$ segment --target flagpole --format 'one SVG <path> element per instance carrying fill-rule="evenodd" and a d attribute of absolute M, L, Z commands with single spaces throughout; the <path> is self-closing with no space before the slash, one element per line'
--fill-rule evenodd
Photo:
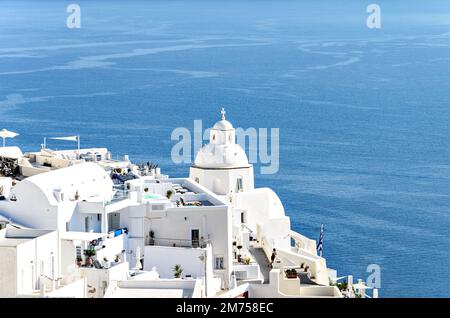
<path fill-rule="evenodd" d="M 80 136 L 79 135 L 77 136 L 78 150 L 80 150 Z"/>

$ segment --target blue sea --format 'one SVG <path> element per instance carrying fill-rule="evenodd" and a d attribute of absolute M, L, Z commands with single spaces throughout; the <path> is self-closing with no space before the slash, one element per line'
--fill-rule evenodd
<path fill-rule="evenodd" d="M 277 174 L 262 175 L 256 164 L 256 185 L 272 187 L 281 198 L 295 230 L 317 239 L 321 223 L 325 225 L 324 254 L 329 266 L 338 270 L 338 274 L 366 279 L 368 264 L 378 264 L 381 269 L 380 297 L 450 297 L 450 1 L 375 1 L 381 8 L 381 29 L 369 29 L 366 25 L 368 1 L 89 1 L 73 0 L 81 7 L 81 29 L 69 29 L 66 25 L 68 1 L 0 1 L 0 127 L 21 133 L 17 138 L 7 140 L 8 145 L 18 145 L 25 151 L 37 150 L 45 137 L 80 134 L 82 147 L 105 146 L 118 155 L 128 154 L 133 161 L 155 161 L 171 176 L 187 176 L 189 164 L 174 164 L 170 155 L 175 142 L 171 138 L 172 131 L 179 126 L 193 130 L 194 119 L 202 119 L 204 128 L 211 126 L 220 117 L 219 110 L 223 106 L 235 127 L 280 128 L 280 168 Z M 49 147 L 64 149 L 75 145 L 54 141 Z"/>

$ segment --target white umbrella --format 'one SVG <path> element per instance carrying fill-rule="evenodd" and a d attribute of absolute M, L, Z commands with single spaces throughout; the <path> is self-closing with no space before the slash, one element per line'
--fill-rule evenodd
<path fill-rule="evenodd" d="M 142 269 L 142 265 L 140 260 L 141 258 L 141 253 L 140 246 L 137 246 L 135 254 L 136 262 L 135 269 L 141 270 Z"/>
<path fill-rule="evenodd" d="M 3 138 L 3 147 L 5 147 L 5 139 L 8 138 L 13 138 L 19 135 L 20 134 L 14 133 L 16 132 L 9 131 L 5 129 L 2 129 L 0 132 L 0 137 Z"/>

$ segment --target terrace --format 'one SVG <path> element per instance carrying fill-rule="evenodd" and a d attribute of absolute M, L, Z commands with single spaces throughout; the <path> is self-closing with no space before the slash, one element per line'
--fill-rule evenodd
<path fill-rule="evenodd" d="M 173 247 L 196 248 L 206 248 L 207 244 L 210 243 L 210 240 L 201 238 L 197 240 L 193 239 L 193 240 L 182 239 L 170 238 L 165 238 L 147 237 L 146 240 L 145 245 L 148 246 L 156 246 Z"/>
<path fill-rule="evenodd" d="M 115 185 L 115 194 L 112 202 L 123 200 L 127 198 L 133 197 L 139 202 L 143 202 L 156 203 L 169 200 L 170 204 L 169 207 L 197 207 L 220 206 L 226 204 L 211 192 L 188 179 L 156 179 L 152 177 L 143 177 L 136 179 L 127 181 L 122 185 Z"/>

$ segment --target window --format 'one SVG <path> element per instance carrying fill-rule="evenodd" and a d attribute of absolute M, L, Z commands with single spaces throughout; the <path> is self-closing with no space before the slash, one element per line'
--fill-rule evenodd
<path fill-rule="evenodd" d="M 199 229 L 192 229 L 191 232 L 191 239 L 192 247 L 195 248 L 199 247 L 200 239 Z"/>
<path fill-rule="evenodd" d="M 215 141 L 216 137 L 217 136 L 213 135 L 213 141 Z"/>
<path fill-rule="evenodd" d="M 242 177 L 240 177 L 237 179 L 236 186 L 236 190 L 237 194 L 239 192 L 243 192 L 243 181 Z"/>
<path fill-rule="evenodd" d="M 164 209 L 164 205 L 160 204 L 162 205 L 159 204 L 157 205 L 152 205 L 152 210 L 157 211 L 165 210 Z"/>
<path fill-rule="evenodd" d="M 245 212 L 241 212 L 241 223 L 246 223 L 245 216 Z"/>
<path fill-rule="evenodd" d="M 76 248 L 76 257 L 82 257 L 82 251 L 81 246 L 77 245 Z"/>
<path fill-rule="evenodd" d="M 89 217 L 85 217 L 85 232 L 90 232 L 90 219 Z"/>
<path fill-rule="evenodd" d="M 215 268 L 216 270 L 220 270 L 225 269 L 224 262 L 224 257 L 222 256 L 216 256 L 215 259 Z"/>
<path fill-rule="evenodd" d="M 195 179 L 196 184 L 197 183 L 199 183 L 199 178 L 197 176 Z"/>

